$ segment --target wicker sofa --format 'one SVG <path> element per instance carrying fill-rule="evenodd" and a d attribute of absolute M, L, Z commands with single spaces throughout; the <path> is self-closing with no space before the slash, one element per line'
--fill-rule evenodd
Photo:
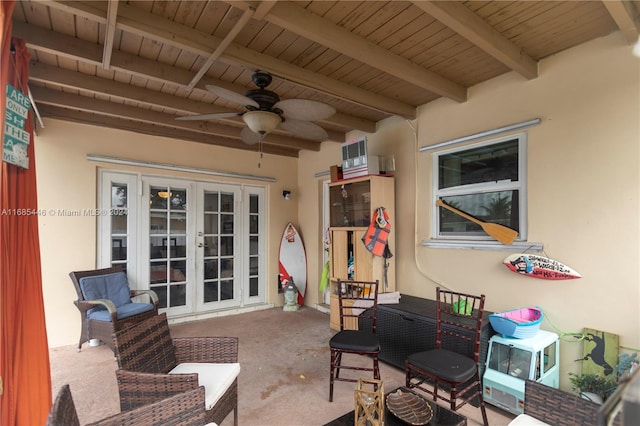
<path fill-rule="evenodd" d="M 194 389 L 133 410 L 116 414 L 85 426 L 141 426 L 152 425 L 175 426 L 203 426 L 206 422 L 206 418 L 204 402 L 204 387 Z M 79 420 L 69 385 L 67 384 L 62 386 L 55 399 L 46 422 L 46 426 L 80 426 Z"/>
<path fill-rule="evenodd" d="M 600 405 L 571 393 L 566 392 L 531 380 L 525 380 L 525 393 L 524 412 L 513 420 L 509 425 L 523 425 L 546 424 L 556 426 L 571 426 L 594 425 L 598 424 L 598 412 Z"/>

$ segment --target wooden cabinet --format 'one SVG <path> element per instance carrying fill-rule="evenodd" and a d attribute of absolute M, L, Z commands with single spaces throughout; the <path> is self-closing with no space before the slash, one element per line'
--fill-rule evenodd
<path fill-rule="evenodd" d="M 330 205 L 330 275 L 331 291 L 330 328 L 339 329 L 337 279 L 350 279 L 367 281 L 380 280 L 380 292 L 392 292 L 396 290 L 395 279 L 395 265 L 394 258 L 385 259 L 368 251 L 362 240 L 375 210 L 381 207 L 388 213 L 391 230 L 387 241 L 391 254 L 395 253 L 395 215 L 394 178 L 382 176 L 368 176 L 330 183 L 329 197 Z"/>

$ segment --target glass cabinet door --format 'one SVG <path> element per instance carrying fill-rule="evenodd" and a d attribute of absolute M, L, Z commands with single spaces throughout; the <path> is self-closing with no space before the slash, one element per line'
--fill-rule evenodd
<path fill-rule="evenodd" d="M 370 199 L 371 197 L 369 181 L 360 181 L 362 182 L 346 183 L 339 185 L 331 186 L 329 195 L 330 201 L 330 226 L 335 227 L 359 227 L 368 226 L 370 222 Z"/>

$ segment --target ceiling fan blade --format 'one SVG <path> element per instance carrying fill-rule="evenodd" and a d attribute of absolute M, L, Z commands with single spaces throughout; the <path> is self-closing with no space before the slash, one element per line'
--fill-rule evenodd
<path fill-rule="evenodd" d="M 228 112 L 226 113 L 218 113 L 204 114 L 188 116 L 184 116 L 176 117 L 175 120 L 182 121 L 190 121 L 203 120 L 218 119 L 235 117 L 243 115 L 242 113 L 234 112 Z"/>
<path fill-rule="evenodd" d="M 286 119 L 291 119 L 309 121 L 314 121 L 326 119 L 336 113 L 336 109 L 322 102 L 304 99 L 288 99 L 277 102 L 274 107 L 282 110 L 283 114 Z"/>
<path fill-rule="evenodd" d="M 302 138 L 318 141 L 323 141 L 328 139 L 328 134 L 323 128 L 311 122 L 293 119 L 286 119 L 279 125 L 282 129 Z"/>
<path fill-rule="evenodd" d="M 213 94 L 217 96 L 225 99 L 232 102 L 245 106 L 252 106 L 258 108 L 259 104 L 255 101 L 243 95 L 221 87 L 212 85 L 206 85 L 207 90 Z"/>
<path fill-rule="evenodd" d="M 249 128 L 246 125 L 242 130 L 240 135 L 243 142 L 248 145 L 254 145 L 258 143 L 260 139 L 258 134 L 254 132 Z"/>

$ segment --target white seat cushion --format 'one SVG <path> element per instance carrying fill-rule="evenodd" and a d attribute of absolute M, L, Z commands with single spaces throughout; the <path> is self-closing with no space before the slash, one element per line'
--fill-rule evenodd
<path fill-rule="evenodd" d="M 178 365 L 168 373 L 171 374 L 187 374 L 198 373 L 198 385 L 205 387 L 205 406 L 206 410 L 210 410 L 224 394 L 233 383 L 240 373 L 240 363 L 183 363 Z"/>
<path fill-rule="evenodd" d="M 537 426 L 548 425 L 548 424 L 537 419 L 529 415 L 525 414 L 520 414 L 514 419 L 509 423 L 509 426 Z"/>

